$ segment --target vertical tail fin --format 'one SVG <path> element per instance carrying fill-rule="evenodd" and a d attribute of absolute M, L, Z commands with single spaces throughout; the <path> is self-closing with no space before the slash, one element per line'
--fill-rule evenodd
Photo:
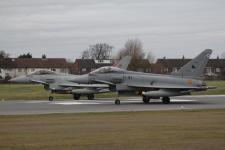
<path fill-rule="evenodd" d="M 200 78 L 203 74 L 204 69 L 208 62 L 210 56 L 212 52 L 212 50 L 211 49 L 207 49 L 205 50 L 196 57 L 189 62 L 181 68 L 178 72 L 172 73 L 172 75 L 174 75 L 186 77 L 196 78 Z"/>
<path fill-rule="evenodd" d="M 112 66 L 116 67 L 127 70 L 128 66 L 130 63 L 132 57 L 128 55 L 124 57 L 123 57 L 120 61 Z"/>

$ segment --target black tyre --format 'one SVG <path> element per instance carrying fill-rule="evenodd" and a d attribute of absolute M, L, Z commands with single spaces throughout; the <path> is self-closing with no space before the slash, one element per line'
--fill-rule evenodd
<path fill-rule="evenodd" d="M 88 98 L 88 100 L 93 100 L 94 98 L 94 94 L 91 94 L 87 96 Z"/>
<path fill-rule="evenodd" d="M 169 104 L 170 102 L 170 98 L 168 97 L 163 97 L 162 100 L 163 104 Z"/>
<path fill-rule="evenodd" d="M 78 94 L 74 94 L 73 96 L 74 100 L 79 100 L 80 99 L 80 95 Z"/>
<path fill-rule="evenodd" d="M 120 100 L 118 99 L 116 99 L 115 102 L 116 105 L 120 105 Z"/>
<path fill-rule="evenodd" d="M 49 101 L 53 101 L 54 98 L 51 96 L 49 96 Z"/>
<path fill-rule="evenodd" d="M 143 102 L 145 103 L 149 103 L 150 102 L 150 98 L 145 96 L 143 96 Z"/>

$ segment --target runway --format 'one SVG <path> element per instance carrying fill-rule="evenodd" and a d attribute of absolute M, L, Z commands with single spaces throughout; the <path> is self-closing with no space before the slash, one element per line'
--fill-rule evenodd
<path fill-rule="evenodd" d="M 110 112 L 133 111 L 144 111 L 167 110 L 171 110 L 194 109 L 218 109 L 225 108 L 225 95 L 210 95 L 206 96 L 187 96 L 177 97 L 171 98 L 171 104 L 162 104 L 160 100 L 153 100 L 148 104 L 143 104 L 141 98 L 121 98 L 121 105 L 114 105 L 114 99 L 108 99 L 86 100 L 81 100 L 77 101 L 73 100 L 58 100 L 50 102 L 46 100 L 20 100 L 0 101 L 0 115 L 12 115 L 35 114 L 40 114 L 63 113 L 80 113 L 87 112 L 85 113 L 92 112 Z"/>

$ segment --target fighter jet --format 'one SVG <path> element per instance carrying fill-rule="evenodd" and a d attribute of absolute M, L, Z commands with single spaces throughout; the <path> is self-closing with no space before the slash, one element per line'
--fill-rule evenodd
<path fill-rule="evenodd" d="M 80 84 L 72 82 L 73 81 L 77 78 L 82 76 L 78 75 L 69 74 L 57 73 L 52 71 L 46 70 L 39 70 L 25 76 L 22 76 L 11 79 L 10 82 L 21 83 L 37 83 L 42 84 L 44 85 L 44 89 L 51 92 L 51 93 L 64 94 L 73 94 L 74 101 L 75 100 L 79 100 L 81 95 L 82 96 L 87 96 L 89 100 L 95 99 L 94 98 L 94 94 L 109 92 L 110 90 L 109 85 L 107 84 Z M 128 69 L 127 68 L 131 59 L 131 58 L 132 57 L 128 56 L 123 58 L 118 62 L 120 63 L 115 64 L 115 67 L 119 67 L 124 69 Z M 53 101 L 53 96 L 49 96 L 49 101 Z"/>
<path fill-rule="evenodd" d="M 202 79 L 202 74 L 212 52 L 213 51 L 209 49 L 207 49 L 204 51 L 195 58 L 182 67 L 178 72 L 169 75 L 157 74 L 153 74 L 130 71 L 113 67 L 103 67 L 96 70 L 86 75 L 84 75 L 75 79 L 74 82 L 79 83 L 93 83 L 97 83 L 108 84 L 111 88 L 114 88 L 117 92 L 117 97 L 114 104 L 120 104 L 119 96 L 126 95 L 142 95 L 144 103 L 149 103 L 151 99 L 160 99 L 161 97 L 163 103 L 166 104 L 170 103 L 170 97 L 175 96 L 188 95 L 195 91 L 202 91 L 216 87 L 208 87 Z M 80 77 L 83 80 L 79 80 Z"/>

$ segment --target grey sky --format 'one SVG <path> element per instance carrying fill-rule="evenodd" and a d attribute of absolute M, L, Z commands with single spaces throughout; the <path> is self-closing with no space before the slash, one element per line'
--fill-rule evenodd
<path fill-rule="evenodd" d="M 115 46 L 114 54 L 123 47 L 124 43 L 130 38 L 139 38 L 143 43 L 144 48 L 146 52 L 150 50 L 157 57 L 161 57 L 165 56 L 171 58 L 180 57 L 184 54 L 187 57 L 193 57 L 198 53 L 206 48 L 210 48 L 214 50 L 213 58 L 225 51 L 225 0 L 143 0 L 112 0 L 108 1 L 104 0 L 24 0 L 0 0 L 0 49 L 7 51 L 14 57 L 26 52 L 31 52 L 34 57 L 41 57 L 42 54 L 47 54 L 47 57 L 63 57 L 73 59 L 79 57 L 81 52 L 91 44 L 99 42 L 105 42 Z"/>

